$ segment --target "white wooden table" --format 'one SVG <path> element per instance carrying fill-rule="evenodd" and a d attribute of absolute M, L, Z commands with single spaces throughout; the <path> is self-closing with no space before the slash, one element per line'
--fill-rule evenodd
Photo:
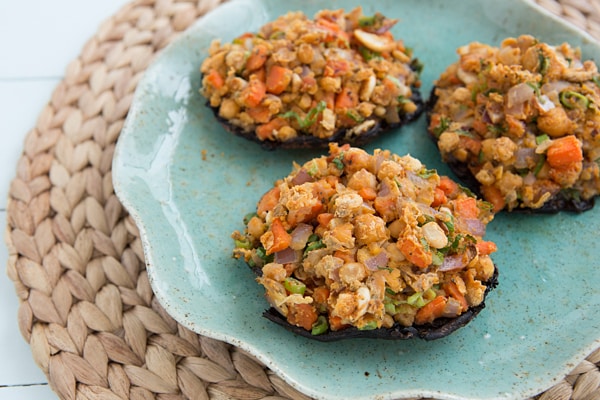
<path fill-rule="evenodd" d="M 64 75 L 65 67 L 79 55 L 84 43 L 95 34 L 101 23 L 114 14 L 130 0 L 0 0 L 0 137 L 2 141 L 0 148 L 0 224 L 3 232 L 6 225 L 6 200 L 10 182 L 15 175 L 16 163 L 22 151 L 25 135 L 35 124 L 37 118 L 43 107 L 47 103 L 54 88 Z M 3 267 L 0 276 L 0 383 L 0 400 L 56 399 L 57 397 L 49 387 L 45 376 L 33 361 L 30 348 L 21 335 L 17 323 L 17 313 L 18 303 L 13 284 L 6 275 L 7 250 L 3 242 L 0 246 L 0 263 Z"/>

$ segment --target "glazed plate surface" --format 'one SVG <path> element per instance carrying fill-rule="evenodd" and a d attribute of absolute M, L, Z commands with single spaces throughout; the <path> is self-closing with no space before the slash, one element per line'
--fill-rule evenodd
<path fill-rule="evenodd" d="M 275 181 L 291 172 L 293 160 L 300 163 L 321 155 L 323 151 L 264 151 L 257 145 L 228 133 L 218 124 L 198 92 L 200 81 L 199 67 L 213 38 L 229 41 L 289 11 L 300 10 L 312 17 L 316 11 L 326 8 L 350 10 L 362 2 L 351 0 L 316 1 L 312 0 L 240 0 L 224 4 L 201 19 L 160 54 L 141 80 L 114 156 L 113 173 L 115 191 L 140 228 L 152 288 L 162 305 L 179 323 L 201 334 L 231 343 L 251 353 L 301 392 L 320 399 L 386 399 L 424 396 L 449 399 L 525 398 L 551 387 L 600 344 L 600 249 L 597 238 L 600 231 L 600 206 L 583 214 L 529 215 L 501 213 L 489 226 L 487 237 L 497 243 L 500 250 L 492 257 L 500 270 L 499 287 L 488 296 L 486 308 L 470 324 L 446 338 L 430 342 L 418 340 L 396 341 L 353 339 L 327 344 L 299 337 L 260 316 L 267 306 L 262 290 L 245 264 L 232 258 L 231 231 L 243 229 L 242 216 L 254 210 L 258 199 Z M 584 58 L 600 60 L 600 45 L 527 1 L 465 0 L 458 2 L 439 0 L 373 0 L 362 4 L 366 16 L 378 11 L 400 20 L 393 30 L 424 64 L 422 93 L 427 96 L 436 77 L 456 58 L 456 48 L 475 40 L 497 46 L 506 37 L 528 33 L 554 45 L 567 41 L 581 47 Z M 440 161 L 439 153 L 427 136 L 424 115 L 418 121 L 371 143 L 365 149 L 384 148 L 399 154 L 411 154 L 443 174 L 452 174 Z"/>

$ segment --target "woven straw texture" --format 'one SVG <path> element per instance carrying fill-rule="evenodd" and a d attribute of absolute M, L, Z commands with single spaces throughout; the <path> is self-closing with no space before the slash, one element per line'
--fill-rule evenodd
<path fill-rule="evenodd" d="M 103 24 L 83 48 L 79 57 L 68 65 L 65 75 L 29 133 L 10 188 L 5 239 L 9 250 L 7 273 L 13 281 L 19 298 L 18 323 L 23 336 L 30 346 L 34 360 L 47 376 L 53 389 L 61 399 L 301 399 L 306 398 L 246 353 L 228 344 L 195 334 L 175 322 L 158 304 L 149 285 L 139 235 L 135 225 L 114 194 L 111 175 L 111 164 L 115 145 L 131 102 L 136 84 L 155 55 L 198 18 L 222 2 L 218 0 L 177 1 L 171 0 L 138 0 L 127 5 Z M 542 399 L 600 399 L 600 349 L 594 352 L 559 383 L 536 397 Z M 541 5 L 581 27 L 600 40 L 600 0 L 537 0 Z"/>

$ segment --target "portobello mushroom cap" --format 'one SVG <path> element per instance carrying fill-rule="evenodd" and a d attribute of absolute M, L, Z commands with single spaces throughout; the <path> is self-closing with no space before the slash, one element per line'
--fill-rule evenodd
<path fill-rule="evenodd" d="M 574 212 L 579 213 L 587 211 L 593 208 L 595 204 L 595 198 L 583 199 L 564 190 L 557 193 L 544 203 L 542 207 L 538 208 L 515 207 L 510 212 L 524 214 L 554 214 L 563 211 Z M 469 168 L 468 164 L 460 161 L 453 157 L 449 157 L 444 161 L 460 181 L 470 190 L 480 198 L 486 198 L 482 195 L 481 186 Z M 436 87 L 434 86 L 431 91 L 429 98 L 425 103 L 424 108 L 428 127 L 430 124 L 432 111 L 438 99 L 435 93 Z M 437 145 L 438 139 L 432 130 L 428 130 L 429 137 Z"/>
<path fill-rule="evenodd" d="M 337 331 L 328 330 L 325 334 L 314 335 L 309 331 L 297 326 L 291 324 L 274 308 L 272 307 L 264 311 L 263 316 L 269 320 L 300 336 L 323 342 L 330 342 L 354 338 L 396 340 L 405 340 L 417 338 L 429 341 L 439 339 L 447 336 L 459 329 L 465 326 L 476 317 L 485 306 L 485 299 L 493 289 L 497 287 L 498 283 L 498 269 L 495 265 L 494 274 L 485 284 L 487 288 L 485 292 L 484 299 L 479 305 L 470 308 L 465 312 L 454 318 L 438 318 L 429 324 L 406 327 L 396 323 L 390 328 L 380 328 L 369 330 L 361 330 L 355 327 L 350 327 Z M 261 272 L 259 268 L 251 268 L 254 273 L 260 276 Z"/>
<path fill-rule="evenodd" d="M 285 141 L 260 140 L 252 130 L 245 130 L 220 116 L 218 107 L 211 107 L 208 101 L 205 105 L 210 108 L 214 114 L 217 120 L 224 128 L 227 131 L 243 138 L 258 143 L 264 150 L 289 149 L 307 149 L 326 148 L 330 143 L 349 144 L 353 146 L 362 146 L 367 144 L 383 134 L 391 133 L 392 130 L 399 129 L 403 126 L 419 118 L 425 108 L 425 105 L 419 90 L 413 87 L 411 99 L 417 107 L 416 111 L 412 113 L 399 113 L 398 117 L 400 121 L 396 123 L 389 123 L 384 119 L 370 118 L 360 123 L 363 124 L 371 120 L 375 121 L 374 125 L 359 134 L 355 133 L 352 128 L 343 128 L 339 130 L 330 137 L 326 138 L 319 138 L 311 135 L 301 134 L 295 137 Z"/>

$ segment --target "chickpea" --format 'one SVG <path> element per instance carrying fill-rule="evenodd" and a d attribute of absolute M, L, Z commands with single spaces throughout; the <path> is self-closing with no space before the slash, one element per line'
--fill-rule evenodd
<path fill-rule="evenodd" d="M 299 46 L 299 47 L 297 51 L 297 57 L 300 62 L 305 64 L 309 64 L 312 63 L 314 56 L 314 52 L 313 47 L 308 44 L 304 43 Z"/>
<path fill-rule="evenodd" d="M 223 99 L 219 109 L 219 115 L 226 119 L 231 119 L 236 118 L 240 111 L 240 107 L 234 100 L 230 99 Z"/>

